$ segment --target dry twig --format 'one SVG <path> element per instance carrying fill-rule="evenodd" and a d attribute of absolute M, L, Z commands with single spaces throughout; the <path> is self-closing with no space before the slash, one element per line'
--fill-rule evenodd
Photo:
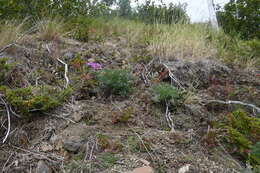
<path fill-rule="evenodd" d="M 168 125 L 171 129 L 173 131 L 175 131 L 174 125 L 175 126 L 172 119 L 170 115 L 169 106 L 169 105 L 168 101 L 165 101 L 166 105 L 166 110 L 165 115 Z"/>
<path fill-rule="evenodd" d="M 171 83 L 176 83 L 181 89 L 185 90 L 185 89 L 182 85 L 173 74 L 170 69 L 166 64 L 162 64 L 167 70 L 169 74 L 169 76 L 171 79 Z"/>
<path fill-rule="evenodd" d="M 64 75 L 66 81 L 65 88 L 67 88 L 70 82 L 67 74 L 68 72 L 68 64 L 67 64 L 58 58 L 56 59 L 65 66 L 65 70 Z"/>

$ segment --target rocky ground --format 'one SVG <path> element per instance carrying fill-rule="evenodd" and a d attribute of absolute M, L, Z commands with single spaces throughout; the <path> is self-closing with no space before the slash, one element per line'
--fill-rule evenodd
<path fill-rule="evenodd" d="M 126 98 L 112 96 L 108 97 L 89 92 L 86 88 L 82 90 L 78 90 L 65 103 L 55 110 L 24 119 L 13 117 L 11 122 L 12 130 L 6 143 L 0 145 L 0 167 L 3 173 L 53 173 L 57 172 L 77 173 L 110 173 L 117 172 L 150 173 L 154 172 L 179 173 L 234 173 L 239 171 L 243 165 L 240 161 L 233 157 L 217 139 L 209 138 L 213 130 L 211 123 L 240 105 L 209 102 L 209 100 L 235 100 L 260 106 L 260 81 L 259 74 L 242 70 L 235 67 L 230 67 L 213 58 L 193 60 L 174 59 L 170 61 L 160 57 L 156 57 L 147 52 L 146 47 L 141 45 L 130 46 L 124 37 L 106 39 L 101 42 L 91 41 L 87 43 L 82 43 L 74 40 L 62 38 L 58 40 L 49 42 L 40 40 L 34 35 L 25 36 L 19 44 L 3 52 L 2 57 L 9 57 L 9 61 L 17 61 L 19 73 L 14 73 L 9 84 L 17 86 L 47 84 L 54 85 L 54 80 L 64 81 L 64 69 L 59 69 L 62 65 L 55 59 L 60 58 L 68 64 L 77 56 L 85 62 L 98 62 L 105 68 L 130 68 L 137 78 L 134 92 Z M 174 125 L 174 129 L 169 129 L 165 116 L 165 108 L 161 105 L 156 105 L 152 103 L 147 89 L 152 83 L 161 81 L 172 82 L 176 87 L 180 87 L 188 93 L 184 103 L 170 111 Z M 72 80 L 77 74 L 70 63 L 68 76 Z M 253 113 L 251 107 L 241 106 L 245 109 Z M 122 116 L 130 116 L 126 121 L 122 121 Z M 80 83 L 81 78 L 78 82 L 72 83 L 76 85 Z M 5 128 L 3 122 L 1 128 Z"/>

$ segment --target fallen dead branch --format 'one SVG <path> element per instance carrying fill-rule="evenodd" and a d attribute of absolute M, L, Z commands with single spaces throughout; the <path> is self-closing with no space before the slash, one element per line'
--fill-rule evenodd
<path fill-rule="evenodd" d="M 67 88 L 70 82 L 67 74 L 68 72 L 68 64 L 67 64 L 58 58 L 57 60 L 65 66 L 65 70 L 64 75 L 66 81 L 65 88 Z"/>
<path fill-rule="evenodd" d="M 172 131 L 175 131 L 175 128 L 173 127 L 175 127 L 172 119 L 170 115 L 169 106 L 169 104 L 166 100 L 166 106 L 165 117 L 167 121 L 169 128 L 171 128 Z"/>
<path fill-rule="evenodd" d="M 34 156 L 35 157 L 39 159 L 40 157 L 40 159 L 44 159 L 52 163 L 57 163 L 61 161 L 64 161 L 64 158 L 53 154 L 49 154 L 38 152 L 25 149 L 15 146 L 12 145 L 11 147 L 13 147 L 13 148 L 24 152 Z"/>
<path fill-rule="evenodd" d="M 65 88 L 67 88 L 70 82 L 68 76 L 67 77 L 68 69 L 68 64 L 67 64 L 58 58 L 56 59 L 65 66 L 65 70 L 64 75 L 66 81 Z"/>
<path fill-rule="evenodd" d="M 65 66 L 64 77 L 66 82 L 64 87 L 67 88 L 70 82 L 68 76 L 68 64 L 67 64 L 59 58 L 57 58 L 58 61 Z M 45 46 L 49 54 L 50 53 L 51 55 L 51 49 L 50 49 L 48 44 L 45 45 Z"/>
<path fill-rule="evenodd" d="M 162 64 L 167 70 L 169 74 L 170 79 L 171 77 L 171 82 L 172 84 L 175 83 L 182 89 L 185 90 L 185 89 L 182 85 L 173 74 L 170 69 L 166 64 Z"/>
<path fill-rule="evenodd" d="M 0 99 L 3 104 L 4 104 L 7 116 L 7 119 L 8 125 L 6 134 L 3 140 L 3 143 L 5 143 L 9 135 L 11 127 L 11 125 L 10 112 L 9 107 L 3 98 L 0 96 Z"/>
<path fill-rule="evenodd" d="M 245 106 L 250 107 L 254 110 L 256 110 L 259 114 L 260 112 L 260 108 L 252 104 L 245 103 L 240 101 L 236 101 L 228 100 L 230 101 L 215 100 L 208 100 L 210 101 L 206 101 L 206 104 L 214 103 L 227 104 L 237 104 Z"/>

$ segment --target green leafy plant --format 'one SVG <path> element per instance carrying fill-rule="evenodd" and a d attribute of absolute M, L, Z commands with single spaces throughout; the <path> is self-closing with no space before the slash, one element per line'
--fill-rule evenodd
<path fill-rule="evenodd" d="M 97 74 L 97 80 L 99 84 L 99 88 L 109 95 L 113 94 L 114 95 L 126 96 L 133 90 L 132 85 L 134 78 L 130 73 L 129 71 L 120 69 L 104 69 Z"/>
<path fill-rule="evenodd" d="M 153 86 L 152 86 L 150 90 L 153 96 L 152 99 L 155 103 L 162 103 L 168 101 L 173 104 L 177 104 L 182 98 L 182 96 L 181 91 L 171 85 L 167 83 L 159 83 L 161 84 L 157 84 Z"/>

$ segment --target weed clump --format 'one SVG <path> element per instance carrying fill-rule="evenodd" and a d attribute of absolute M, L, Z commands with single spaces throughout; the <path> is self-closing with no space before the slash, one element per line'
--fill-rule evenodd
<path fill-rule="evenodd" d="M 169 102 L 174 105 L 175 105 L 181 101 L 182 97 L 181 91 L 171 85 L 167 83 L 160 83 L 162 84 L 157 84 L 153 86 L 152 86 L 150 90 L 153 96 L 152 95 L 152 100 L 156 103 L 162 103 Z"/>
<path fill-rule="evenodd" d="M 107 95 L 111 95 L 111 94 L 115 95 L 126 96 L 133 90 L 132 85 L 134 78 L 127 70 L 117 69 L 107 69 L 100 71 L 97 75 L 97 80 L 99 84 L 99 89 L 105 91 L 103 92 Z"/>
<path fill-rule="evenodd" d="M 70 88 L 60 91 L 57 90 L 46 86 L 38 87 L 28 87 L 24 88 L 10 89 L 5 86 L 1 86 L 0 89 L 0 93 L 3 94 L 4 98 L 14 109 L 17 113 L 24 117 L 29 116 L 31 113 L 36 112 L 41 112 L 50 110 L 58 106 L 62 102 L 64 101 L 67 96 L 71 93 L 71 89 Z"/>
<path fill-rule="evenodd" d="M 132 152 L 148 152 L 152 150 L 151 142 L 147 139 L 146 138 L 142 138 L 141 141 L 138 137 L 134 136 L 130 136 L 128 137 L 126 142 L 127 142 L 128 149 Z"/>
<path fill-rule="evenodd" d="M 232 150 L 234 154 L 241 158 L 244 162 L 248 162 L 253 166 L 259 165 L 260 163 L 260 119 L 258 118 L 253 117 L 249 116 L 242 110 L 237 110 L 227 115 L 225 119 L 220 125 L 221 128 L 225 129 L 226 133 L 224 137 L 224 141 L 226 142 L 228 147 Z"/>
<path fill-rule="evenodd" d="M 6 78 L 8 73 L 9 73 L 11 69 L 13 66 L 13 64 L 8 64 L 7 61 L 9 59 L 5 58 L 0 58 L 0 84 L 2 84 Z"/>
<path fill-rule="evenodd" d="M 44 20 L 39 22 L 38 25 L 39 32 L 39 36 L 41 40 L 48 41 L 59 40 L 61 35 L 63 32 L 63 26 L 61 22 L 56 19 L 52 20 Z"/>

